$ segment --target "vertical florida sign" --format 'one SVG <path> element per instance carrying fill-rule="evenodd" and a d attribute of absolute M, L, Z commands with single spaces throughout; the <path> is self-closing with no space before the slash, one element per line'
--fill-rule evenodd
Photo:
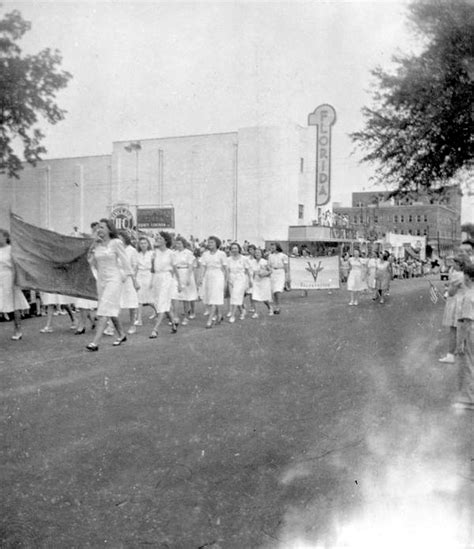
<path fill-rule="evenodd" d="M 331 171 L 331 129 L 336 120 L 336 111 L 330 104 L 324 104 L 317 107 L 314 111 L 308 115 L 308 126 L 316 126 L 316 165 L 315 188 L 315 206 L 322 206 L 328 203 L 330 199 Z"/>

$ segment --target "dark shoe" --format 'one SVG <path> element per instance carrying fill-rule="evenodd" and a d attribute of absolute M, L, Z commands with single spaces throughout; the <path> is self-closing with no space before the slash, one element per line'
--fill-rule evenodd
<path fill-rule="evenodd" d="M 158 336 L 158 332 L 156 330 L 152 330 L 152 331 L 149 337 L 151 339 L 156 339 Z"/>
<path fill-rule="evenodd" d="M 18 341 L 22 339 L 22 333 L 17 333 L 12 336 L 11 335 L 11 340 Z"/>
<path fill-rule="evenodd" d="M 74 333 L 74 335 L 81 335 L 85 333 L 85 327 L 81 330 L 76 330 Z"/>
<path fill-rule="evenodd" d="M 92 343 L 91 343 L 86 346 L 86 348 L 87 350 L 92 352 L 100 350 L 99 349 L 99 348 L 96 344 Z"/>
<path fill-rule="evenodd" d="M 175 322 L 172 323 L 171 333 L 177 333 L 179 324 Z"/>
<path fill-rule="evenodd" d="M 125 334 L 123 337 L 119 338 L 115 341 L 113 342 L 113 346 L 120 346 L 122 343 L 127 341 L 127 338 Z"/>
<path fill-rule="evenodd" d="M 274 309 L 274 313 L 275 315 L 279 315 L 280 313 L 280 309 L 278 308 L 279 309 Z"/>

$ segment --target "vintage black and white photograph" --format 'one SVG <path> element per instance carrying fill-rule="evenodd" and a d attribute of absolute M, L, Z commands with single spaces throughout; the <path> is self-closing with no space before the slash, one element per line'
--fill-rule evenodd
<path fill-rule="evenodd" d="M 7 549 L 155 548 L 160 549 L 474 549 L 474 0 L 315 0 L 309 1 L 3 0 L 0 6 L 0 424 L 1 436 L 0 547 Z"/>

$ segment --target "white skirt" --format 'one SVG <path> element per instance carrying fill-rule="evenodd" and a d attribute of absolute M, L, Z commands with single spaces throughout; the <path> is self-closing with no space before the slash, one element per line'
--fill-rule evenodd
<path fill-rule="evenodd" d="M 157 313 L 165 313 L 170 311 L 172 300 L 175 290 L 175 281 L 170 272 L 158 272 L 153 275 L 153 303 Z"/>
<path fill-rule="evenodd" d="M 138 270 L 137 277 L 137 282 L 139 286 L 138 295 L 138 302 L 141 304 L 149 304 L 153 303 L 153 295 L 151 286 L 152 282 L 152 275 L 151 271 L 147 270 Z"/>
<path fill-rule="evenodd" d="M 285 273 L 284 269 L 278 269 L 272 271 L 270 276 L 271 284 L 271 292 L 273 293 L 280 292 L 284 292 L 285 280 Z"/>
<path fill-rule="evenodd" d="M 59 294 L 55 294 L 43 292 L 40 292 L 40 296 L 41 298 L 42 304 L 46 306 L 51 305 L 69 305 L 75 302 L 75 298 Z"/>
<path fill-rule="evenodd" d="M 182 291 L 178 292 L 176 285 L 176 292 L 173 298 L 180 301 L 196 301 L 198 298 L 198 294 L 194 274 L 192 271 L 190 275 L 190 281 L 187 285 L 189 273 L 187 269 L 181 269 L 177 268 L 178 274 L 182 287 Z"/>
<path fill-rule="evenodd" d="M 128 276 L 122 284 L 122 288 L 120 305 L 122 309 L 134 309 L 138 308 L 138 296 L 133 283 L 132 279 Z"/>
<path fill-rule="evenodd" d="M 24 310 L 29 309 L 29 305 L 20 288 L 19 288 L 13 284 L 13 273 L 7 272 L 0 273 L 0 313 L 10 313 L 16 310 Z"/>
<path fill-rule="evenodd" d="M 98 296 L 99 296 L 97 312 L 97 316 L 118 317 L 120 310 L 122 283 L 121 276 L 116 277 L 101 281 L 99 277 L 97 282 Z"/>
<path fill-rule="evenodd" d="M 97 308 L 97 301 L 81 298 L 75 298 L 74 303 L 75 307 L 79 309 L 92 310 Z"/>
<path fill-rule="evenodd" d="M 224 304 L 224 275 L 221 269 L 207 269 L 205 275 L 203 282 L 202 295 L 203 302 L 207 305 L 214 305 L 218 306 Z"/>
<path fill-rule="evenodd" d="M 271 282 L 269 276 L 265 277 L 261 277 L 255 276 L 253 286 L 253 292 L 252 297 L 254 301 L 262 302 L 266 301 L 271 302 L 272 300 Z"/>
<path fill-rule="evenodd" d="M 229 281 L 230 285 L 230 304 L 233 305 L 241 306 L 243 303 L 245 293 L 248 286 L 248 277 L 244 274 L 239 275 L 230 275 Z"/>

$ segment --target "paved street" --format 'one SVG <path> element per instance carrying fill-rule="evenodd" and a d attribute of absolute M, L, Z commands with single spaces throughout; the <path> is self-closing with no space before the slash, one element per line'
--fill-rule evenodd
<path fill-rule="evenodd" d="M 99 353 L 88 353 L 83 349 L 91 336 L 74 336 L 68 329 L 67 317 L 54 317 L 58 328 L 54 334 L 38 334 L 43 319 L 25 321 L 23 342 L 10 342 L 11 324 L 0 323 L 2 470 L 1 547 L 148 547 L 180 549 L 219 548 L 307 549 L 319 547 L 474 548 L 473 515 L 473 413 L 456 414 L 450 407 L 456 388 L 456 366 L 436 362 L 446 350 L 447 336 L 441 328 L 442 302 L 435 305 L 429 299 L 427 280 L 408 281 L 395 281 L 386 305 L 374 304 L 367 295 L 359 307 L 348 307 L 346 291 L 321 291 L 303 299 L 296 290 L 286 295 L 282 314 L 205 330 L 202 316 L 172 336 L 166 326 L 156 341 L 148 340 L 149 325 L 120 348 L 113 348 L 111 338 L 104 338 Z"/>

